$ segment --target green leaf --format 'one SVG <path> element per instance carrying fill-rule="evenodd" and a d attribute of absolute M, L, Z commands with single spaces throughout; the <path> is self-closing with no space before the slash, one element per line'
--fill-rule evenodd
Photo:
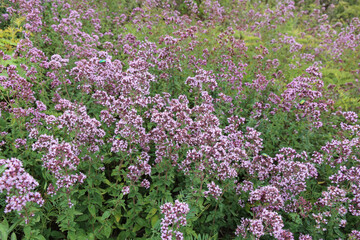
<path fill-rule="evenodd" d="M 79 236 L 75 236 L 78 235 L 74 232 L 68 232 L 68 238 L 72 240 L 75 239 L 73 240 L 78 239 L 79 239 Z"/>
<path fill-rule="evenodd" d="M 292 220 L 293 221 L 297 224 L 299 225 L 302 224 L 302 221 L 300 217 L 297 213 L 290 213 L 289 215 Z"/>
<path fill-rule="evenodd" d="M 188 227 L 186 228 L 185 229 L 185 233 L 192 236 L 196 239 L 200 238 L 199 237 L 193 229 L 189 227 Z"/>
<path fill-rule="evenodd" d="M 144 226 L 138 225 L 140 224 L 135 224 L 135 225 L 132 231 L 135 233 L 143 227 Z"/>
<path fill-rule="evenodd" d="M 158 215 L 154 215 L 151 219 L 151 225 L 154 229 L 154 227 L 159 220 L 159 219 Z"/>
<path fill-rule="evenodd" d="M 80 222 L 89 220 L 89 216 L 87 214 L 83 214 L 85 215 L 82 215 L 77 218 L 76 219 L 77 222 Z"/>
<path fill-rule="evenodd" d="M 7 166 L 4 164 L 5 165 L 1 165 L 0 168 L 0 175 L 6 170 Z"/>
<path fill-rule="evenodd" d="M 33 217 L 32 221 L 36 222 L 36 223 L 40 221 L 40 216 L 38 215 L 35 217 Z"/>
<path fill-rule="evenodd" d="M 105 211 L 101 218 L 102 221 L 106 219 L 111 215 L 111 211 L 110 210 L 106 210 L 108 211 Z"/>
<path fill-rule="evenodd" d="M 79 211 L 74 210 L 73 214 L 74 212 L 74 215 L 83 215 L 83 213 Z"/>
<path fill-rule="evenodd" d="M 90 213 L 93 217 L 96 217 L 96 209 L 94 205 L 90 205 L 89 204 L 88 209 Z"/>
<path fill-rule="evenodd" d="M 340 228 L 334 228 L 335 233 L 340 237 L 343 238 L 345 238 L 345 235 L 338 229 Z"/>
<path fill-rule="evenodd" d="M 91 232 L 88 236 L 87 240 L 93 240 L 95 237 L 96 236 L 92 233 Z"/>
<path fill-rule="evenodd" d="M 24 230 L 25 238 L 28 239 L 27 236 L 28 238 L 31 234 L 31 230 L 30 225 L 29 227 L 28 225 L 24 227 Z"/>
<path fill-rule="evenodd" d="M 8 230 L 9 229 L 9 225 L 7 220 L 5 217 L 3 221 L 0 225 L 2 225 Z"/>
<path fill-rule="evenodd" d="M 127 238 L 130 234 L 130 232 L 126 231 L 121 231 L 117 239 L 119 240 L 123 239 L 127 239 Z"/>
<path fill-rule="evenodd" d="M 157 209 L 156 208 L 152 208 L 149 212 L 146 218 L 147 219 L 151 218 L 157 211 Z"/>
<path fill-rule="evenodd" d="M 145 219 L 141 218 L 138 218 L 137 217 L 136 222 L 139 226 L 144 227 L 147 225 L 147 221 L 146 223 Z"/>
<path fill-rule="evenodd" d="M 44 236 L 40 235 L 38 235 L 37 234 L 36 239 L 41 240 L 46 240 Z"/>
<path fill-rule="evenodd" d="M 8 229 L 4 224 L 4 223 L 3 221 L 0 225 L 0 231 L 2 240 L 3 239 L 7 239 L 8 235 L 7 231 Z"/>
<path fill-rule="evenodd" d="M 13 232 L 11 235 L 11 240 L 17 240 L 16 234 Z"/>
<path fill-rule="evenodd" d="M 213 215 L 209 214 L 207 217 L 207 218 L 205 222 L 206 223 L 207 223 L 213 220 Z"/>
<path fill-rule="evenodd" d="M 112 184 L 108 179 L 104 179 L 103 182 L 110 186 L 112 186 Z"/>
<path fill-rule="evenodd" d="M 105 225 L 103 231 L 104 234 L 106 238 L 109 238 L 111 234 L 112 230 L 111 226 L 107 225 Z"/>
<path fill-rule="evenodd" d="M 119 222 L 121 218 L 122 214 L 120 209 L 119 211 L 115 211 L 113 214 L 116 220 L 116 222 Z"/>

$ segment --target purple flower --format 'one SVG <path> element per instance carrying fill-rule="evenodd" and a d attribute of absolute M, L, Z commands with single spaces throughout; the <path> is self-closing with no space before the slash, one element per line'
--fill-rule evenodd
<path fill-rule="evenodd" d="M 249 202 L 253 204 L 256 202 L 258 202 L 266 208 L 270 210 L 280 210 L 284 205 L 284 201 L 281 196 L 280 192 L 276 187 L 270 186 L 264 186 L 266 187 L 261 187 L 255 190 L 250 193 Z"/>
<path fill-rule="evenodd" d="M 130 193 L 130 187 L 129 186 L 125 186 L 124 188 L 123 186 L 122 192 L 125 196 L 126 195 Z"/>
<path fill-rule="evenodd" d="M 162 215 L 163 213 L 165 217 L 161 219 L 161 237 L 163 240 L 172 239 L 173 234 L 175 234 L 177 240 L 178 239 L 183 239 L 183 236 L 181 232 L 177 231 L 177 230 L 180 226 L 184 226 L 187 224 L 186 219 L 186 215 L 190 210 L 188 206 L 188 204 L 179 202 L 177 199 L 174 204 L 170 203 L 166 203 L 164 204 L 160 207 Z"/>
<path fill-rule="evenodd" d="M 204 192 L 204 196 L 207 197 L 210 195 L 214 197 L 217 200 L 222 194 L 222 190 L 218 187 L 220 186 L 216 185 L 213 181 L 209 184 L 207 184 L 207 186 L 209 190 Z"/>
<path fill-rule="evenodd" d="M 6 202 L 7 204 L 4 212 L 7 213 L 12 211 L 16 211 L 21 212 L 27 207 L 27 203 L 31 202 L 36 203 L 41 206 L 45 203 L 39 192 L 32 192 L 39 184 L 34 178 L 23 169 L 21 161 L 15 158 L 10 159 L 0 159 L 0 166 L 6 165 L 6 168 L 0 178 L 0 192 L 6 191 Z M 29 215 L 25 215 L 26 221 L 28 221 Z"/>
<path fill-rule="evenodd" d="M 249 233 L 253 234 L 257 238 L 255 239 L 260 239 L 260 237 L 266 234 L 273 236 L 278 239 L 293 239 L 292 234 L 291 234 L 290 238 L 284 238 L 283 236 L 284 234 L 288 235 L 288 233 L 283 230 L 284 225 L 281 217 L 278 213 L 266 210 L 267 209 L 263 209 L 254 215 L 255 219 L 242 219 L 241 224 L 237 226 L 235 233 L 238 237 L 240 234 L 243 238 L 247 238 Z"/>
<path fill-rule="evenodd" d="M 145 179 L 141 182 L 141 186 L 146 188 L 146 189 L 150 188 L 150 182 L 146 179 Z"/>
<path fill-rule="evenodd" d="M 307 235 L 300 234 L 299 240 L 312 240 L 312 237 L 311 236 L 307 234 Z"/>
<path fill-rule="evenodd" d="M 15 140 L 15 146 L 16 148 L 20 148 L 22 146 L 26 145 L 27 139 L 19 139 L 21 138 Z"/>

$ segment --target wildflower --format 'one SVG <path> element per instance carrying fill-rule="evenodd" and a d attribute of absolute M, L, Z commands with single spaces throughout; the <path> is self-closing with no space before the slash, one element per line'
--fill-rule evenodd
<path fill-rule="evenodd" d="M 212 196 L 217 200 L 220 195 L 221 197 L 222 191 L 222 189 L 217 185 L 212 181 L 209 185 L 208 183 L 207 186 L 209 190 L 204 192 L 205 197 L 209 197 L 207 196 L 210 195 Z"/>
<path fill-rule="evenodd" d="M 284 204 L 284 201 L 281 196 L 280 192 L 276 187 L 270 186 L 264 186 L 266 187 L 261 187 L 251 192 L 250 195 L 249 201 L 253 204 L 253 203 L 258 202 L 263 205 L 264 205 L 264 208 L 271 210 L 273 209 L 278 210 L 282 208 Z"/>
<path fill-rule="evenodd" d="M 6 198 L 6 202 L 7 204 L 4 211 L 6 213 L 13 211 L 21 211 L 25 208 L 27 203 L 31 202 L 36 203 L 40 206 L 44 205 L 44 201 L 41 196 L 39 192 L 32 192 L 39 184 L 30 174 L 26 172 L 22 166 L 22 162 L 14 157 L 10 159 L 0 159 L 0 165 L 1 167 L 5 166 L 5 169 L 2 169 L 0 180 L 0 193 L 6 190 L 7 197 Z M 24 216 L 27 218 L 30 216 Z M 28 221 L 28 219 L 25 220 Z"/>
<path fill-rule="evenodd" d="M 178 228 L 181 226 L 185 226 L 187 223 L 186 218 L 186 214 L 190 211 L 189 207 L 187 203 L 183 203 L 177 200 L 176 200 L 174 204 L 170 203 L 166 203 L 160 207 L 162 215 L 163 213 L 165 217 L 161 219 L 161 236 L 162 240 L 172 239 L 173 232 L 176 236 L 176 239 L 183 239 L 183 234 L 180 232 L 172 229 L 170 229 L 175 227 Z"/>
<path fill-rule="evenodd" d="M 130 187 L 129 186 L 125 186 L 124 188 L 123 186 L 122 192 L 125 196 L 126 195 L 130 193 Z"/>
<path fill-rule="evenodd" d="M 146 188 L 146 189 L 150 188 L 150 182 L 146 179 L 144 179 L 141 184 L 141 186 Z"/>

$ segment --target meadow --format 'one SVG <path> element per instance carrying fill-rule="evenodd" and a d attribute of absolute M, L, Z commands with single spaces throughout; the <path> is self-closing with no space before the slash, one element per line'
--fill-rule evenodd
<path fill-rule="evenodd" d="M 360 240 L 360 81 L 360 2 L 356 0 L 262 0 L 2 0 L 0 7 L 0 239 L 46 240 L 50 239 L 93 240 L 97 239 L 212 240 L 219 239 Z"/>

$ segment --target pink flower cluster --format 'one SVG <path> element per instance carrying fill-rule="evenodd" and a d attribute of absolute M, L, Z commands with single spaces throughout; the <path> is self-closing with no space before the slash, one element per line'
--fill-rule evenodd
<path fill-rule="evenodd" d="M 255 190 L 250 193 L 250 196 L 248 201 L 253 204 L 257 202 L 258 202 L 262 205 L 261 208 L 265 208 L 271 210 L 281 210 L 284 204 L 284 201 L 281 196 L 280 192 L 276 187 L 270 186 L 264 186 L 266 187 L 261 187 Z"/>
<path fill-rule="evenodd" d="M 18 4 L 18 10 L 12 7 L 10 7 L 6 10 L 11 14 L 17 13 L 20 15 L 25 15 L 27 23 L 25 24 L 25 28 L 30 31 L 33 32 L 39 32 L 41 31 L 42 21 L 42 11 L 44 7 L 42 5 L 40 0 L 9 0 L 14 4 Z"/>
<path fill-rule="evenodd" d="M 161 219 L 161 238 L 164 240 L 172 240 L 172 237 L 175 235 L 176 240 L 183 240 L 183 234 L 179 231 L 177 230 L 181 227 L 179 226 L 183 226 L 187 225 L 186 216 L 190 210 L 188 204 L 180 202 L 181 201 L 176 200 L 174 204 L 170 203 L 166 203 L 160 207 L 162 215 L 163 213 L 165 217 Z"/>
<path fill-rule="evenodd" d="M 211 183 L 207 184 L 208 190 L 209 191 L 204 191 L 204 196 L 207 197 L 210 195 L 216 199 L 217 201 L 218 199 L 222 194 L 222 189 L 212 181 Z"/>
<path fill-rule="evenodd" d="M 21 161 L 15 158 L 11 158 L 9 159 L 0 159 L 0 167 L 6 166 L 4 171 L 0 177 L 0 192 L 6 191 L 6 202 L 7 204 L 4 212 L 7 213 L 13 211 L 17 211 L 26 218 L 27 223 L 32 214 L 26 211 L 27 203 L 36 203 L 41 206 L 45 203 L 39 192 L 32 191 L 39 185 L 37 181 L 28 173 L 24 169 Z"/>
<path fill-rule="evenodd" d="M 56 185 L 58 190 L 62 188 L 68 191 L 76 182 L 82 183 L 86 177 L 83 173 L 77 173 L 77 167 L 81 161 L 78 157 L 78 149 L 69 143 L 65 142 L 59 143 L 59 141 L 54 139 L 53 136 L 44 135 L 40 135 L 37 141 L 32 146 L 34 151 L 38 150 L 46 153 L 45 154 L 42 159 L 43 163 L 43 166 L 53 174 L 56 180 Z M 49 195 L 57 194 L 54 191 L 52 184 L 48 191 Z"/>
<path fill-rule="evenodd" d="M 278 239 L 289 240 L 294 239 L 292 233 L 288 231 L 283 229 L 284 225 L 281 216 L 276 212 L 270 211 L 266 209 L 263 209 L 256 214 L 254 219 L 241 219 L 241 225 L 238 226 L 235 232 L 236 235 L 245 238 L 249 237 L 249 233 L 253 235 L 256 239 L 260 239 L 261 236 L 268 234 Z"/>

